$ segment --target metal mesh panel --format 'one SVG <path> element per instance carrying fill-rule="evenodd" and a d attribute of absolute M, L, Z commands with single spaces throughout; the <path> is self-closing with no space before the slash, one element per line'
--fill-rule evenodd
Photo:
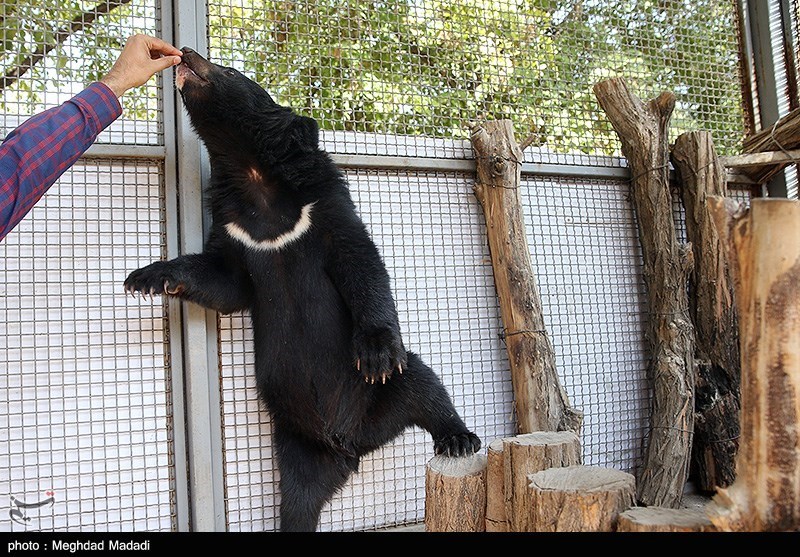
<path fill-rule="evenodd" d="M 557 370 L 573 406 L 585 413 L 581 440 L 585 464 L 612 467 L 632 472 L 641 456 L 641 442 L 648 423 L 649 390 L 646 378 L 648 354 L 644 339 L 647 305 L 641 271 L 641 250 L 627 183 L 589 180 L 580 182 L 563 179 L 523 178 L 522 187 L 528 243 L 542 301 L 545 323 L 555 349 Z"/>
<path fill-rule="evenodd" d="M 775 67 L 777 100 L 780 117 L 784 116 L 797 106 L 797 85 L 794 65 L 793 54 L 783 42 L 785 36 L 790 41 L 793 34 L 791 29 L 792 25 L 791 9 L 787 9 L 785 15 L 789 16 L 788 20 L 784 23 L 784 14 L 781 4 L 786 3 L 780 0 L 769 0 L 771 13 L 769 26 Z M 788 198 L 796 198 L 798 189 L 797 166 L 789 166 L 783 170 Z"/>
<path fill-rule="evenodd" d="M 629 182 L 532 178 L 523 177 L 522 190 L 528 243 L 542 301 L 545 324 L 554 344 L 557 370 L 573 406 L 584 412 L 581 440 L 585 464 L 611 467 L 632 472 L 639 466 L 648 437 L 651 388 L 647 373 L 651 356 L 646 342 L 648 306 L 642 270 L 643 265 L 636 220 L 631 201 Z M 686 242 L 685 216 L 677 187 L 673 189 L 673 213 L 678 243 Z M 749 194 L 746 190 L 732 189 L 728 195 L 739 202 L 748 202 Z"/>
<path fill-rule="evenodd" d="M 793 50 L 792 55 L 795 65 L 794 70 L 795 77 L 800 73 L 800 3 L 798 0 L 791 0 L 789 10 L 789 25 Z M 800 99 L 793 99 L 797 102 L 800 102 Z"/>
<path fill-rule="evenodd" d="M 789 26 L 793 49 L 792 58 L 795 65 L 793 69 L 792 76 L 795 80 L 800 73 L 800 23 L 797 21 L 800 16 L 800 5 L 797 0 L 792 0 L 789 10 Z M 798 166 L 787 168 L 787 197 L 791 199 L 800 199 L 800 177 L 798 171 Z M 792 109 L 800 103 L 800 99 L 790 97 L 787 101 L 789 105 Z M 798 83 L 792 83 L 793 89 L 786 92 L 790 94 L 793 92 L 797 95 Z"/>
<path fill-rule="evenodd" d="M 650 357 L 645 338 L 648 314 L 638 233 L 627 182 L 523 177 L 522 193 L 531 260 L 542 300 L 545 324 L 554 346 L 558 373 L 573 406 L 585 413 L 581 439 L 584 463 L 636 472 L 648 434 L 651 390 L 647 372 Z M 471 192 L 472 176 L 437 173 L 404 173 L 362 170 L 349 172 L 353 194 L 363 217 L 380 248 L 391 274 L 407 345 L 420 352 L 441 375 L 468 422 L 488 445 L 493 439 L 513 434 L 515 421 L 507 355 L 498 334 L 502 331 L 481 211 Z M 279 499 L 278 475 L 272 453 L 271 427 L 268 414 L 260 409 L 252 374 L 254 359 L 248 315 L 221 317 L 220 335 L 227 515 L 230 530 L 276 530 Z M 423 431 L 413 430 L 363 462 L 360 473 L 323 512 L 322 530 L 357 530 L 422 521 L 424 511 L 424 466 L 431 455 L 430 441 Z M 673 197 L 678 241 L 686 241 L 683 211 L 676 191 Z M 745 202 L 749 196 L 745 190 L 733 190 L 730 197 Z"/>
<path fill-rule="evenodd" d="M 429 148 L 409 136 L 447 139 L 445 157 L 470 157 L 471 151 L 458 141 L 468 138 L 470 120 L 512 118 L 521 139 L 533 133 L 535 146 L 554 153 L 618 155 L 618 140 L 593 96 L 592 86 L 601 79 L 622 74 L 641 98 L 650 98 L 667 89 L 679 97 L 672 122 L 675 133 L 697 129 L 712 131 L 721 154 L 732 154 L 739 145 L 743 120 L 740 95 L 735 4 L 733 0 L 701 0 L 689 3 L 642 0 L 583 1 L 573 0 L 498 0 L 348 1 L 209 0 L 209 52 L 214 60 L 244 71 L 261 83 L 280 101 L 318 120 L 323 130 L 353 132 L 336 142 L 336 153 L 365 153 L 376 149 L 413 156 L 431 156 Z M 535 161 L 537 151 L 534 147 L 527 156 Z M 578 159 L 582 164 L 593 164 L 589 157 Z"/>
<path fill-rule="evenodd" d="M 128 298 L 121 287 L 128 272 L 161 257 L 164 243 L 161 168 L 159 163 L 82 160 L 63 176 L 0 245 L 0 372 L 0 492 L 6 497 L 0 519 L 0 530 L 113 531 L 173 529 L 175 518 L 170 417 L 171 391 L 167 345 L 169 334 L 163 306 Z M 26 509 L 16 503 L 40 503 L 52 498 L 54 502 Z"/>
<path fill-rule="evenodd" d="M 266 87 L 276 100 L 318 120 L 322 129 L 322 146 L 331 153 L 458 159 L 474 157 L 468 137 L 471 122 L 483 119 L 513 119 L 518 139 L 533 136 L 525 155 L 527 162 L 623 167 L 617 137 L 593 96 L 592 85 L 605 78 L 622 75 L 643 100 L 669 89 L 678 96 L 670 135 L 698 129 L 711 131 L 720 154 L 738 153 L 743 123 L 734 0 L 705 0 L 693 2 L 534 0 L 530 2 L 431 0 L 417 2 L 208 0 L 209 55 L 213 61 L 236 67 Z M 638 238 L 626 182 L 525 177 L 523 181 L 529 244 L 561 377 L 573 404 L 586 414 L 582 438 L 585 463 L 635 470 L 647 435 L 650 390 L 646 376 L 649 356 L 644 338 L 647 314 Z M 443 173 L 350 170 L 354 198 L 389 267 L 407 342 L 439 371 L 465 418 L 486 443 L 514 432 L 512 394 L 482 216 L 470 189 L 474 176 Z M 253 351 L 248 316 L 239 314 L 219 320 L 227 519 L 230 530 L 272 530 L 277 527 L 278 477 L 272 454 L 269 417 L 260 408 L 252 381 Z M 416 429 L 364 461 L 360 472 L 323 512 L 322 530 L 361 530 L 421 521 L 424 510 L 424 465 L 432 453 L 427 435 Z M 680 207 L 676 204 L 676 226 L 683 235 Z"/>
<path fill-rule="evenodd" d="M 110 0 L 106 2 L 83 0 L 39 0 L 35 2 L 21 2 L 14 0 L 0 0 L 0 64 L 4 73 L 0 86 L 0 133 L 4 136 L 29 117 L 51 107 L 61 104 L 93 81 L 97 81 L 108 72 L 119 54 L 128 36 L 138 33 L 160 36 L 160 3 L 156 0 Z M 122 98 L 123 115 L 99 136 L 98 143 L 164 144 L 159 91 L 161 74 L 144 85 L 129 91 Z"/>
<path fill-rule="evenodd" d="M 505 352 L 498 335 L 501 327 L 481 212 L 472 194 L 472 178 L 467 175 L 365 171 L 350 171 L 349 176 L 354 199 L 383 256 L 393 282 L 405 344 L 420 355 L 439 374 L 466 422 L 487 445 L 492 439 L 513 434 L 512 392 Z M 253 356 L 249 317 L 238 315 L 221 318 L 220 341 L 227 515 L 230 530 L 275 530 L 279 500 L 278 477 L 273 458 L 269 417 L 260 410 L 252 376 Z M 414 427 L 390 445 L 362 460 L 360 471 L 323 512 L 320 530 L 360 530 L 422 521 L 424 510 L 424 466 L 434 453 L 429 434 Z"/>
<path fill-rule="evenodd" d="M 228 316 L 219 316 L 219 342 L 222 406 L 223 449 L 227 521 L 229 530 L 273 531 L 277 529 L 279 496 L 277 464 L 273 457 L 272 448 L 271 424 L 267 412 L 263 411 L 256 391 L 254 375 L 254 355 L 249 314 L 236 314 Z"/>

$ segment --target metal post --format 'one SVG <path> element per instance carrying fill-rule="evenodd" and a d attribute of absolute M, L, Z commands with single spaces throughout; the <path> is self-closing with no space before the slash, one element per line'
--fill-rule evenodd
<path fill-rule="evenodd" d="M 173 462 L 175 478 L 175 491 L 176 529 L 181 532 L 190 531 L 189 491 L 187 469 L 187 453 L 185 395 L 183 372 L 183 347 L 180 340 L 181 318 L 180 305 L 174 300 L 170 300 L 167 306 L 170 337 L 169 348 L 171 378 L 171 389 Z M 175 120 L 175 100 L 171 85 L 173 78 L 173 70 L 169 69 L 158 76 L 161 82 L 162 108 L 161 112 L 164 134 L 164 152 L 161 157 L 164 175 L 166 226 L 166 255 L 169 260 L 179 255 L 179 218 L 177 187 Z M 162 5 L 160 13 L 162 36 L 169 38 L 173 35 L 172 20 L 172 4 L 168 2 Z"/>
<path fill-rule="evenodd" d="M 751 40 L 761 129 L 769 129 L 781 117 L 780 108 L 780 99 L 778 89 L 778 74 L 785 75 L 784 69 L 776 64 L 776 58 L 772 43 L 772 35 L 770 27 L 772 1 L 766 0 L 745 0 L 747 7 L 748 30 Z M 785 174 L 781 171 L 768 183 L 767 188 L 771 197 L 787 197 L 788 192 Z"/>
<path fill-rule="evenodd" d="M 226 531 L 224 496 L 221 423 L 216 314 L 191 303 L 182 303 L 183 356 L 185 389 L 186 431 L 188 443 L 188 457 L 191 527 L 193 531 Z M 185 254 L 202 252 L 204 236 L 204 222 L 202 184 L 208 171 L 208 163 L 203 146 L 191 127 L 188 116 L 176 97 L 174 108 L 177 163 L 177 203 L 180 215 L 180 253 Z M 206 24 L 207 8 L 205 0 L 174 0 L 174 44 L 179 47 L 188 46 L 203 54 L 207 48 Z"/>

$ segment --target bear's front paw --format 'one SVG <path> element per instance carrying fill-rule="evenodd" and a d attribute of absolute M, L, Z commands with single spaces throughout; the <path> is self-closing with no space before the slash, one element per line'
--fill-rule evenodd
<path fill-rule="evenodd" d="M 481 442 L 479 438 L 471 432 L 464 432 L 436 440 L 434 443 L 434 454 L 452 457 L 462 457 L 469 456 L 477 452 L 481 447 Z"/>
<path fill-rule="evenodd" d="M 132 272 L 124 282 L 125 291 L 133 296 L 138 292 L 145 296 L 150 295 L 151 298 L 155 295 L 165 294 L 173 296 L 179 296 L 185 291 L 185 285 L 175 274 L 169 262 L 165 261 L 157 261 L 147 266 Z"/>
<path fill-rule="evenodd" d="M 356 364 L 356 368 L 362 375 L 367 383 L 373 384 L 377 381 L 384 383 L 396 371 L 401 374 L 407 362 L 407 355 L 399 333 L 390 328 L 378 328 L 369 330 L 364 330 L 356 332 L 353 339 Z"/>

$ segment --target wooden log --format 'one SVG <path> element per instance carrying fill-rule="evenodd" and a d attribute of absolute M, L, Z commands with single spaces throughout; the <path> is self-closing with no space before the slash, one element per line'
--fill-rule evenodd
<path fill-rule="evenodd" d="M 685 208 L 687 236 L 692 245 L 694 264 L 690 279 L 689 307 L 695 330 L 695 355 L 698 373 L 695 385 L 695 422 L 691 462 L 691 475 L 697 488 L 708 492 L 731 485 L 735 477 L 735 457 L 738 446 L 740 397 L 740 368 L 738 323 L 733 286 L 727 250 L 722 244 L 707 202 L 708 196 L 727 196 L 725 171 L 716 154 L 711 133 L 695 131 L 680 135 L 675 142 L 672 155 L 678 173 L 683 204 Z"/>
<path fill-rule="evenodd" d="M 546 469 L 577 465 L 582 462 L 580 441 L 575 433 L 564 431 L 562 432 L 539 432 L 503 439 L 505 506 L 505 512 L 509 531 L 516 532 L 529 531 L 528 510 L 530 506 L 529 493 L 529 475 Z"/>
<path fill-rule="evenodd" d="M 529 495 L 530 505 L 527 511 L 528 532 L 610 532 L 614 531 L 618 515 L 635 504 L 635 478 L 631 474 L 610 468 L 583 466 L 571 466 L 563 468 L 552 468 L 529 475 Z"/>
<path fill-rule="evenodd" d="M 749 209 L 730 200 L 716 197 L 709 199 L 717 225 L 731 256 L 739 318 L 741 357 L 741 434 L 736 463 L 738 476 L 731 487 L 719 490 L 709 505 L 709 516 L 717 529 L 725 531 L 800 531 L 800 378 L 800 230 L 800 200 L 754 198 Z"/>
<path fill-rule="evenodd" d="M 780 119 L 773 125 L 745 138 L 742 145 L 742 149 L 744 153 L 753 153 L 786 149 L 787 150 L 795 149 L 800 147 L 800 108 L 791 111 Z"/>
<path fill-rule="evenodd" d="M 712 523 L 703 508 L 684 508 L 676 509 L 660 507 L 633 507 L 619 514 L 615 531 L 622 532 L 711 532 L 715 531 Z"/>
<path fill-rule="evenodd" d="M 764 129 L 757 133 L 745 138 L 742 147 L 743 154 L 749 154 L 773 151 L 788 153 L 800 148 L 800 109 L 794 109 L 778 120 L 775 124 Z M 742 170 L 752 179 L 758 183 L 764 183 L 771 179 L 777 172 L 788 166 L 789 162 L 772 162 L 760 166 L 750 165 Z"/>
<path fill-rule="evenodd" d="M 531 265 L 519 190 L 522 153 L 514 137 L 512 123 L 508 120 L 486 122 L 474 128 L 471 137 L 477 164 L 477 181 L 473 189 L 486 217 L 489 248 L 504 327 L 503 337 L 506 345 L 512 377 L 518 432 L 527 433 L 538 431 L 579 431 L 583 415 L 571 407 L 567 394 L 561 384 L 556 371 L 554 350 L 544 324 L 541 299 Z"/>
<path fill-rule="evenodd" d="M 487 449 L 486 499 L 486 524 L 485 531 L 490 532 L 508 532 L 508 522 L 506 517 L 505 504 L 504 476 L 505 472 L 504 468 L 503 439 L 498 439 L 490 443 Z"/>
<path fill-rule="evenodd" d="M 485 530 L 486 490 L 486 456 L 479 454 L 468 457 L 455 458 L 438 455 L 431 459 L 426 467 L 426 493 L 424 522 L 426 531 L 433 532 L 479 532 Z"/>
<path fill-rule="evenodd" d="M 736 155 L 719 157 L 720 162 L 725 166 L 729 168 L 740 168 L 764 166 L 780 164 L 784 163 L 788 164 L 795 163 L 800 159 L 800 150 L 797 149 L 789 151 L 770 151 L 758 153 Z"/>
<path fill-rule="evenodd" d="M 691 267 L 691 249 L 678 244 L 672 214 L 672 201 L 669 183 L 668 128 L 676 97 L 670 93 L 664 93 L 645 104 L 629 91 L 623 78 L 615 78 L 597 83 L 594 88 L 595 95 L 619 136 L 632 174 L 632 197 L 643 255 L 643 273 L 648 297 L 650 317 L 647 338 L 651 354 L 648 375 L 653 382 L 652 415 L 643 461 L 637 477 L 637 499 L 646 505 L 679 507 L 688 474 L 693 427 L 694 361 L 694 331 L 688 312 L 688 273 Z"/>

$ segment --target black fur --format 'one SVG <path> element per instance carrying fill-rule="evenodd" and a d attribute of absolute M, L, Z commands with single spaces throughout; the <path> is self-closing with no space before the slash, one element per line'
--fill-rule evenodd
<path fill-rule="evenodd" d="M 391 441 L 410 426 L 417 425 L 431 433 L 436 453 L 462 457 L 480 450 L 480 439 L 466 428 L 436 374 L 415 354 L 404 348 L 388 275 L 378 251 L 356 211 L 344 175 L 319 146 L 317 123 L 275 103 L 264 89 L 235 70 L 213 64 L 185 47 L 183 61 L 177 69 L 178 87 L 194 127 L 206 145 L 212 162 L 208 196 L 214 222 L 202 253 L 154 263 L 131 273 L 125 282 L 126 291 L 172 295 L 224 313 L 249 310 L 252 316 L 258 391 L 273 419 L 281 489 L 280 521 L 282 531 L 315 531 L 322 508 L 358 468 L 360 457 Z M 275 251 L 256 250 L 231 237 L 225 225 L 234 221 L 256 241 L 271 240 L 291 230 L 311 202 L 310 228 L 297 239 Z"/>

